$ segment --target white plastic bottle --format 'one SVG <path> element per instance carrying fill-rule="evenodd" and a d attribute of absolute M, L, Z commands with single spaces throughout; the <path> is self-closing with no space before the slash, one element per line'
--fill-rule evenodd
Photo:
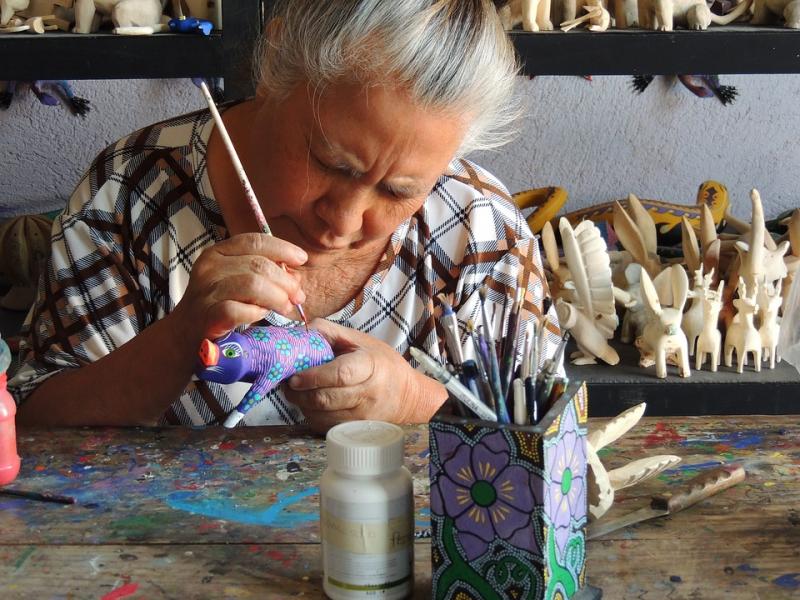
<path fill-rule="evenodd" d="M 398 599 L 408 597 L 413 589 L 413 488 L 411 474 L 403 465 L 404 453 L 404 436 L 401 427 L 380 421 L 353 421 L 336 425 L 327 433 L 327 466 L 320 483 L 321 523 L 324 591 L 332 600 Z"/>

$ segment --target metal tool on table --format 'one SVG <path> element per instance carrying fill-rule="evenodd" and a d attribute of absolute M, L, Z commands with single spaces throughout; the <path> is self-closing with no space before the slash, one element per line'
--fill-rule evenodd
<path fill-rule="evenodd" d="M 676 513 L 733 486 L 745 479 L 745 471 L 741 465 L 731 464 L 712 469 L 703 473 L 692 479 L 672 493 L 656 495 L 651 500 L 650 505 L 617 518 L 597 522 L 587 527 L 586 539 L 590 540 L 630 525 L 654 518 Z"/>

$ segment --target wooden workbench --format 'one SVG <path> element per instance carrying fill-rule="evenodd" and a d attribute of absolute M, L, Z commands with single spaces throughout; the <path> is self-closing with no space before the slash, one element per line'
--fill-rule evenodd
<path fill-rule="evenodd" d="M 0 598 L 15 598 L 262 598 L 321 597 L 317 483 L 324 464 L 324 442 L 301 431 L 275 428 L 242 428 L 234 430 L 144 429 L 23 430 L 18 433 L 23 469 L 13 487 L 73 495 L 78 504 L 66 506 L 0 496 Z M 744 483 L 673 517 L 641 524 L 588 543 L 588 578 L 611 600 L 630 598 L 800 598 L 800 416 L 648 419 L 601 457 L 609 468 L 633 458 L 660 453 L 681 454 L 683 462 L 653 482 L 621 493 L 610 517 L 640 507 L 648 495 L 723 462 L 742 462 L 749 475 Z M 427 432 L 423 426 L 407 429 L 407 463 L 415 477 L 418 529 L 427 528 Z M 429 598 L 430 566 L 429 540 L 416 542 L 416 597 Z"/>

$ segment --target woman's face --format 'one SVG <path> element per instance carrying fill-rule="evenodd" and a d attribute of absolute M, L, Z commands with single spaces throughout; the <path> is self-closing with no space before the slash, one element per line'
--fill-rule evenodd
<path fill-rule="evenodd" d="M 397 226 L 417 211 L 459 147 L 468 124 L 464 117 L 447 113 L 427 111 L 413 104 L 404 92 L 393 87 L 377 86 L 369 88 L 347 84 L 331 86 L 313 99 L 311 89 L 303 83 L 284 101 L 277 103 L 262 101 L 252 127 L 254 155 L 261 162 L 252 170 L 264 213 L 275 235 L 301 246 L 309 253 L 309 265 L 323 265 L 348 256 L 368 255 L 382 248 Z"/>

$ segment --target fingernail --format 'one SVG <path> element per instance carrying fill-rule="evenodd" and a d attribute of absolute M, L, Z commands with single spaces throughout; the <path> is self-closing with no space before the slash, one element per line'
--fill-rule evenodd
<path fill-rule="evenodd" d="M 301 378 L 295 375 L 291 377 L 288 381 L 289 386 L 293 389 L 295 389 L 299 387 L 301 382 Z"/>
<path fill-rule="evenodd" d="M 308 256 L 306 252 L 301 248 L 297 247 L 297 251 L 296 253 L 298 261 L 302 262 L 306 262 L 308 260 Z"/>

